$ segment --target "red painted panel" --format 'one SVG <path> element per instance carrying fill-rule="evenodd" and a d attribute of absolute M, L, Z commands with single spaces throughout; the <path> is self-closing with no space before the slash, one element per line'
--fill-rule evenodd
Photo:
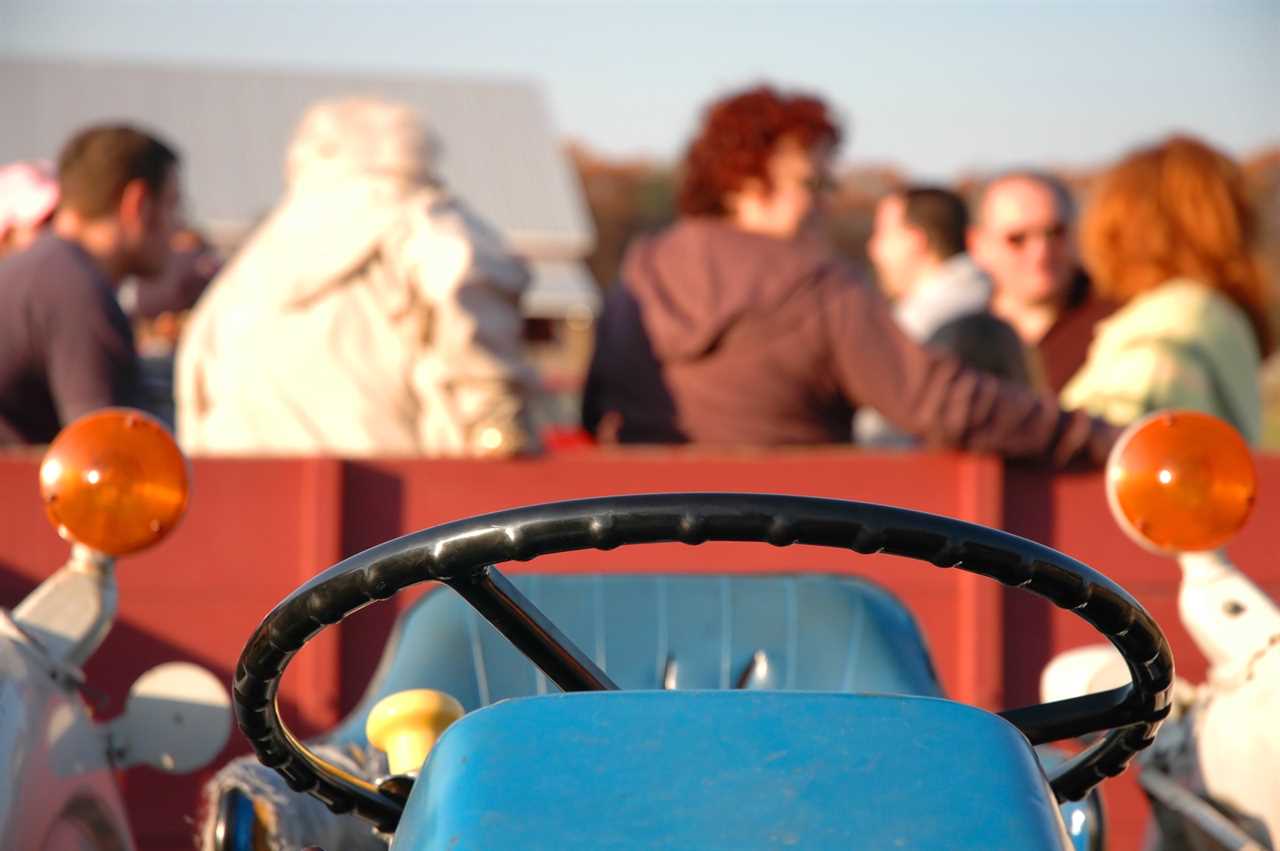
<path fill-rule="evenodd" d="M 68 548 L 58 537 L 45 517 L 39 493 L 38 476 L 39 453 L 22 453 L 18 454 L 0 454 L 0 604 L 10 605 L 32 587 L 32 579 L 50 574 L 66 559 Z"/>

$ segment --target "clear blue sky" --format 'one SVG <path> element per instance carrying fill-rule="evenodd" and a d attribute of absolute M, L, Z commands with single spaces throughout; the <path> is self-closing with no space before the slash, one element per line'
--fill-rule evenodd
<path fill-rule="evenodd" d="M 1051 5 L 1026 3 L 840 4 L 484 3 L 239 0 L 0 0 L 0 54 L 116 58 L 201 64 L 376 71 L 421 71 L 533 78 L 547 91 L 559 130 L 608 154 L 671 157 L 679 152 L 704 101 L 727 88 L 762 79 L 824 92 L 853 127 L 846 161 L 902 164 L 918 176 L 946 177 L 966 168 L 991 169 L 1015 164 L 1094 165 L 1174 128 L 1198 133 L 1238 154 L 1280 141 L 1280 2 L 1273 0 L 1227 2 Z"/>

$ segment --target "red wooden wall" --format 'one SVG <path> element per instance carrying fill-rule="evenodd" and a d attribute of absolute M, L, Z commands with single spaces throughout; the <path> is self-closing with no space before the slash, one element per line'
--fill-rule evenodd
<path fill-rule="evenodd" d="M 129 684 L 147 668 L 182 658 L 206 665 L 228 681 L 243 643 L 260 618 L 300 582 L 343 557 L 404 532 L 473 514 L 535 502 L 605 494 L 684 490 L 741 490 L 798 493 L 885 502 L 998 526 L 1057 547 L 1116 578 L 1149 608 L 1170 635 L 1180 675 L 1199 679 L 1205 666 L 1176 619 L 1177 567 L 1128 543 L 1108 516 L 1099 475 L 1057 475 L 1003 466 L 992 458 L 945 454 L 872 455 L 842 450 L 716 454 L 689 450 L 635 450 L 624 452 L 583 451 L 519 462 L 279 460 L 196 460 L 190 513 L 169 540 L 119 565 L 121 612 L 116 627 L 87 669 L 102 718 L 120 712 Z M 1036 700 L 1039 672 L 1055 652 L 1096 639 L 1087 626 L 1051 605 L 976 577 L 893 558 L 800 547 L 778 549 L 760 545 L 710 544 L 695 548 L 661 545 L 561 555 L 519 567 L 528 570 L 840 570 L 872 576 L 900 595 L 921 621 L 949 694 L 992 709 Z M 285 714 L 303 733 L 327 729 L 358 700 L 397 609 L 409 601 L 403 594 L 324 633 L 295 661 L 282 692 Z M 67 551 L 44 520 L 37 492 L 36 455 L 0 455 L 0 605 L 10 606 L 64 560 Z M 196 792 L 206 774 L 175 778 L 137 767 L 122 778 L 141 850 L 189 848 Z M 1268 556 L 1267 521 L 1280 515 L 1280 458 L 1260 458 L 1261 490 L 1257 512 L 1232 549 L 1241 565 L 1280 596 L 1280 570 Z M 1113 849 L 1138 848 L 1146 810 L 1131 776 L 1108 784 Z M 246 751 L 237 732 L 223 758 Z"/>

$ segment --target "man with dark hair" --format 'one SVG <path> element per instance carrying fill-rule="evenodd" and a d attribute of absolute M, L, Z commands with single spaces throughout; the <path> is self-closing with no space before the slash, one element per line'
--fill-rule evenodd
<path fill-rule="evenodd" d="M 938 258 L 948 259 L 965 251 L 965 238 L 968 221 L 967 208 L 963 199 L 953 192 L 942 188 L 930 186 L 909 187 L 901 192 L 903 218 L 907 224 L 919 230 L 933 255 Z"/>
<path fill-rule="evenodd" d="M 117 288 L 129 276 L 149 277 L 162 271 L 170 255 L 170 240 L 179 220 L 180 188 L 177 154 L 156 138 L 128 125 L 94 126 L 75 135 L 62 151 L 58 165 L 61 200 L 50 230 L 27 249 L 0 262 L 0 444 L 48 443 L 62 426 L 85 412 L 101 407 L 131 402 L 136 387 L 137 357 L 130 327 L 114 296 Z"/>
<path fill-rule="evenodd" d="M 878 203 L 868 251 L 883 291 L 894 303 L 894 319 L 911 338 L 947 351 L 973 368 L 1026 384 L 1029 375 L 1025 355 L 1015 332 L 988 312 L 992 291 L 991 282 L 964 253 L 968 219 L 966 204 L 958 194 L 935 186 L 916 186 L 890 194 Z M 854 430 L 856 441 L 865 445 L 910 445 L 915 442 L 889 425 L 876 410 L 864 407 L 857 412 Z"/>
<path fill-rule="evenodd" d="M 959 308 L 967 312 L 986 309 L 991 296 L 991 282 L 978 271 L 964 254 L 968 218 L 965 203 L 958 195 L 943 188 L 921 186 L 907 188 L 884 197 L 877 206 L 868 252 L 883 291 L 899 308 L 901 322 L 918 338 L 928 334 L 918 327 L 922 322 L 936 326 L 937 320 L 914 314 L 923 311 L 931 315 L 939 309 L 954 315 Z"/>
<path fill-rule="evenodd" d="M 1055 176 L 1032 170 L 1009 171 L 987 182 L 979 194 L 968 236 L 969 253 L 994 282 L 992 311 L 1014 327 L 1025 344 L 1037 351 L 1048 386 L 1058 394 L 1085 361 L 1096 323 L 1111 313 L 1115 306 L 1093 297 L 1088 279 L 1077 260 L 1073 233 L 1076 208 L 1069 188 Z"/>

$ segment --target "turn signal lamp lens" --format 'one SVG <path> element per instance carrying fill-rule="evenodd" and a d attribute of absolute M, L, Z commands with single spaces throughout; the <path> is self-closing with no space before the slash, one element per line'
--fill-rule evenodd
<path fill-rule="evenodd" d="M 184 512 L 188 497 L 188 464 L 167 429 L 155 419 L 139 411 L 127 409 L 106 409 L 83 416 L 62 430 L 50 446 L 40 467 L 40 484 L 47 515 L 62 537 L 115 557 L 134 552 L 156 543 L 175 527 Z"/>
<path fill-rule="evenodd" d="M 1106 476 L 1107 494 L 1113 515 L 1126 533 L 1145 548 L 1167 553 L 1208 551 L 1221 547 L 1243 526 L 1253 508 L 1256 492 L 1256 477 L 1250 449 L 1237 431 L 1221 419 L 1198 412 L 1176 411 L 1155 413 L 1128 427 L 1110 454 Z"/>

